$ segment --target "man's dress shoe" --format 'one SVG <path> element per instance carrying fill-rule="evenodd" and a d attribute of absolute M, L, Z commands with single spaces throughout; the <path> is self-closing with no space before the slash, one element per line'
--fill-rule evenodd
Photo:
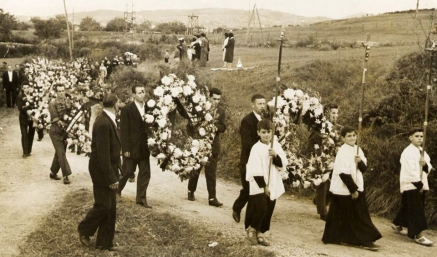
<path fill-rule="evenodd" d="M 137 204 L 143 207 L 151 209 L 152 207 L 147 204 L 147 202 L 138 202 L 135 204 Z"/>
<path fill-rule="evenodd" d="M 235 222 L 239 223 L 240 221 L 240 213 L 237 212 L 233 210 L 232 216 L 235 221 Z"/>
<path fill-rule="evenodd" d="M 50 173 L 50 179 L 57 180 L 61 180 L 61 178 L 56 174 Z"/>
<path fill-rule="evenodd" d="M 90 237 L 82 234 L 79 231 L 79 239 L 82 245 L 85 246 L 89 247 L 90 245 Z"/>

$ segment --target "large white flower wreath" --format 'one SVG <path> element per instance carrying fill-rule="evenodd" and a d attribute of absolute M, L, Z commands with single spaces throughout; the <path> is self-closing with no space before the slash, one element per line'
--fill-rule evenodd
<path fill-rule="evenodd" d="M 333 129 L 332 124 L 325 118 L 322 105 L 319 98 L 316 96 L 311 97 L 306 93 L 299 89 L 286 88 L 281 95 L 277 97 L 277 105 L 274 122 L 279 136 L 279 140 L 288 157 L 288 168 L 281 174 L 284 180 L 290 179 L 293 187 L 299 187 L 301 184 L 305 189 L 312 184 L 317 185 L 329 178 L 329 174 L 332 170 L 334 158 L 332 150 L 335 146 L 334 142 L 329 136 Z M 296 135 L 297 125 L 301 121 L 317 132 L 323 135 L 327 135 L 322 145 L 314 145 L 316 154 L 311 155 L 309 158 L 302 157 L 299 153 L 299 146 L 300 142 Z M 270 109 L 274 109 L 275 97 L 267 103 Z"/>
<path fill-rule="evenodd" d="M 148 126 L 149 130 L 149 134 L 148 145 L 152 155 L 157 157 L 160 161 L 160 167 L 165 171 L 172 171 L 179 175 L 181 181 L 188 178 L 193 170 L 197 170 L 207 163 L 211 154 L 212 144 L 217 129 L 214 123 L 214 119 L 210 112 L 211 104 L 207 99 L 208 89 L 205 87 L 198 87 L 195 82 L 195 77 L 191 75 L 187 75 L 187 82 L 184 81 L 173 74 L 169 74 L 161 79 L 162 84 L 156 87 L 153 92 L 154 98 L 147 101 L 147 106 L 144 119 Z M 169 119 L 169 114 L 177 110 L 184 117 L 188 119 L 193 132 L 185 142 L 184 147 L 179 147 L 174 144 L 169 142 L 172 136 L 172 125 Z"/>

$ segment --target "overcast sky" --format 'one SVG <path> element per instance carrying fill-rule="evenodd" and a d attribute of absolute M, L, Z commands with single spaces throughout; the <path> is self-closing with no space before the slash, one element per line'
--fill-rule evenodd
<path fill-rule="evenodd" d="M 154 0 L 133 0 L 134 4 L 135 11 L 165 9 L 188 9 L 193 10 L 203 8 L 220 8 L 243 9 L 247 10 L 252 9 L 256 2 L 258 9 L 264 9 L 277 10 L 285 12 L 309 17 L 322 16 L 333 18 L 343 18 L 358 13 L 370 13 L 375 14 L 393 11 L 415 9 L 417 0 L 256 0 Z M 41 16 L 46 16 L 64 13 L 63 0 L 0 0 L 0 8 L 14 15 Z M 107 9 L 125 11 L 127 3 L 133 1 L 131 0 L 66 0 L 68 12 L 77 12 Z M 420 8 L 437 8 L 437 0 L 420 0 Z"/>

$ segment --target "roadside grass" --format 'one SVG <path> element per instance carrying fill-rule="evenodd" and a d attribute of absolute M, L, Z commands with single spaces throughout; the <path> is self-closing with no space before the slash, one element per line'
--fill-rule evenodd
<path fill-rule="evenodd" d="M 50 214 L 45 217 L 38 228 L 29 235 L 20 247 L 20 256 L 143 256 L 200 256 L 204 257 L 213 256 L 276 256 L 273 252 L 259 246 L 254 247 L 249 245 L 244 238 L 231 233 L 220 225 L 212 226 L 201 221 L 190 220 L 168 212 L 146 211 L 139 207 L 133 207 L 131 202 L 122 200 L 117 202 L 117 222 L 114 243 L 119 244 L 118 251 L 114 252 L 97 250 L 93 247 L 84 247 L 79 243 L 77 228 L 78 222 L 84 218 L 88 210 L 92 207 L 93 201 L 92 191 L 81 189 L 70 194 L 65 198 L 62 204 Z M 211 242 L 219 242 L 214 248 L 207 245 Z M 93 246 L 95 240 L 95 236 L 90 239 Z M 77 223 L 71 223 L 73 219 Z"/>

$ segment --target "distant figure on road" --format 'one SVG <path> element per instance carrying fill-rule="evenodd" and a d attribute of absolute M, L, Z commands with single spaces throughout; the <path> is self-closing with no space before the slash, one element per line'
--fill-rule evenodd
<path fill-rule="evenodd" d="M 235 41 L 233 33 L 232 32 L 228 34 L 229 38 L 227 43 L 225 46 L 226 50 L 225 55 L 225 59 L 224 61 L 228 64 L 228 68 L 231 70 L 234 57 L 234 53 Z"/>
<path fill-rule="evenodd" d="M 223 68 L 226 68 L 227 67 L 227 63 L 225 59 L 226 55 L 226 46 L 228 42 L 229 38 L 229 34 L 227 32 L 224 34 L 225 38 L 223 44 L 223 48 L 222 46 L 223 52 L 223 59 L 224 63 Z"/>

